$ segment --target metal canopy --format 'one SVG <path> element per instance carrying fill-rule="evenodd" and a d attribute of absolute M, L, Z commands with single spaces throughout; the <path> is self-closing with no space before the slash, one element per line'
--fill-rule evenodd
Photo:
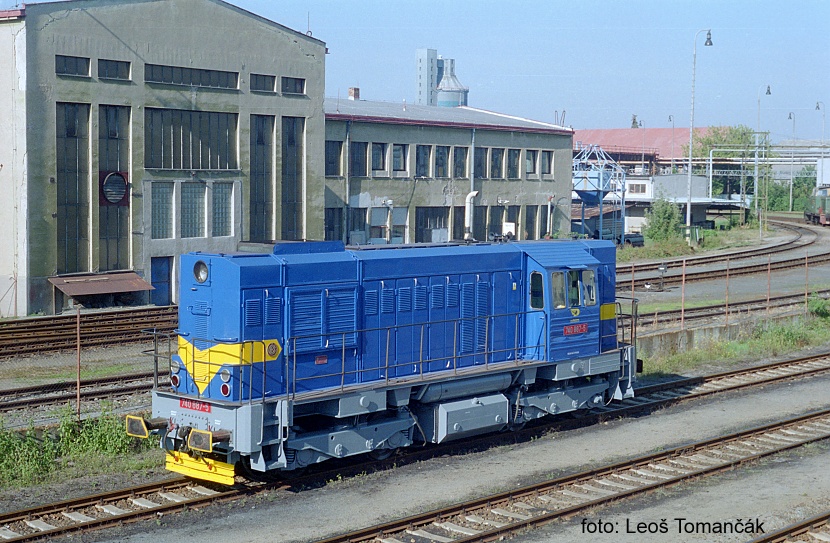
<path fill-rule="evenodd" d="M 115 272 L 115 273 L 75 275 L 51 277 L 47 280 L 66 295 L 70 297 L 89 295 L 118 293 L 151 290 L 156 289 L 134 272 Z"/>

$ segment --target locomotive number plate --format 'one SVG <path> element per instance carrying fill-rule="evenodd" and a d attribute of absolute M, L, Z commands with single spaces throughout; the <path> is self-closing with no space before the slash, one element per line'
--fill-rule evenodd
<path fill-rule="evenodd" d="M 183 408 L 198 411 L 207 413 L 211 412 L 211 405 L 207 403 L 199 401 L 180 398 L 180 407 Z"/>
<path fill-rule="evenodd" d="M 565 336 L 572 335 L 587 333 L 588 331 L 588 323 L 579 323 L 581 324 L 566 325 L 563 329 L 563 333 Z"/>

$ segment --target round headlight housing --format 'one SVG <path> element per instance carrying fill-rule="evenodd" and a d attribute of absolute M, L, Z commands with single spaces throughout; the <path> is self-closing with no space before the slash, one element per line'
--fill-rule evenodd
<path fill-rule="evenodd" d="M 193 273 L 196 280 L 199 284 L 206 282 L 208 278 L 208 267 L 206 263 L 200 260 L 196 262 L 194 266 Z"/>

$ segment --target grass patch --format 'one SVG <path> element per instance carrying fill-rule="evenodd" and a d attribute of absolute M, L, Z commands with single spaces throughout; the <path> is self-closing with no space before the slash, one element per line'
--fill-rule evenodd
<path fill-rule="evenodd" d="M 644 360 L 644 375 L 656 377 L 677 374 L 683 374 L 710 364 L 715 361 L 723 363 L 737 363 L 762 358 L 790 354 L 805 348 L 824 345 L 830 342 L 830 320 L 815 314 L 782 323 L 760 322 L 746 337 L 731 341 L 713 341 L 703 347 L 677 353 L 649 355 Z M 826 301 L 820 300 L 823 304 L 823 310 L 830 316 L 830 307 Z"/>
<path fill-rule="evenodd" d="M 148 453 L 155 448 L 154 440 L 137 440 L 126 435 L 122 418 L 112 412 L 110 407 L 105 407 L 99 417 L 87 419 L 79 423 L 70 405 L 61 411 L 60 422 L 54 432 L 41 434 L 32 429 L 22 433 L 0 427 L 0 488 L 15 488 L 60 479 L 67 479 L 83 475 L 117 473 L 130 469 L 139 469 L 158 465 L 160 452 Z"/>

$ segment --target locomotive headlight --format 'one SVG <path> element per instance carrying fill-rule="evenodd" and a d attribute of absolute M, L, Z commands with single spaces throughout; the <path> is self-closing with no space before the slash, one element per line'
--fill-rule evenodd
<path fill-rule="evenodd" d="M 181 368 L 181 365 L 179 361 L 175 359 L 172 359 L 170 365 L 170 369 L 171 373 L 175 374 L 179 372 Z"/>
<path fill-rule="evenodd" d="M 201 284 L 208 280 L 208 268 L 205 262 L 200 260 L 195 263 L 193 271 L 194 275 L 197 282 Z"/>

